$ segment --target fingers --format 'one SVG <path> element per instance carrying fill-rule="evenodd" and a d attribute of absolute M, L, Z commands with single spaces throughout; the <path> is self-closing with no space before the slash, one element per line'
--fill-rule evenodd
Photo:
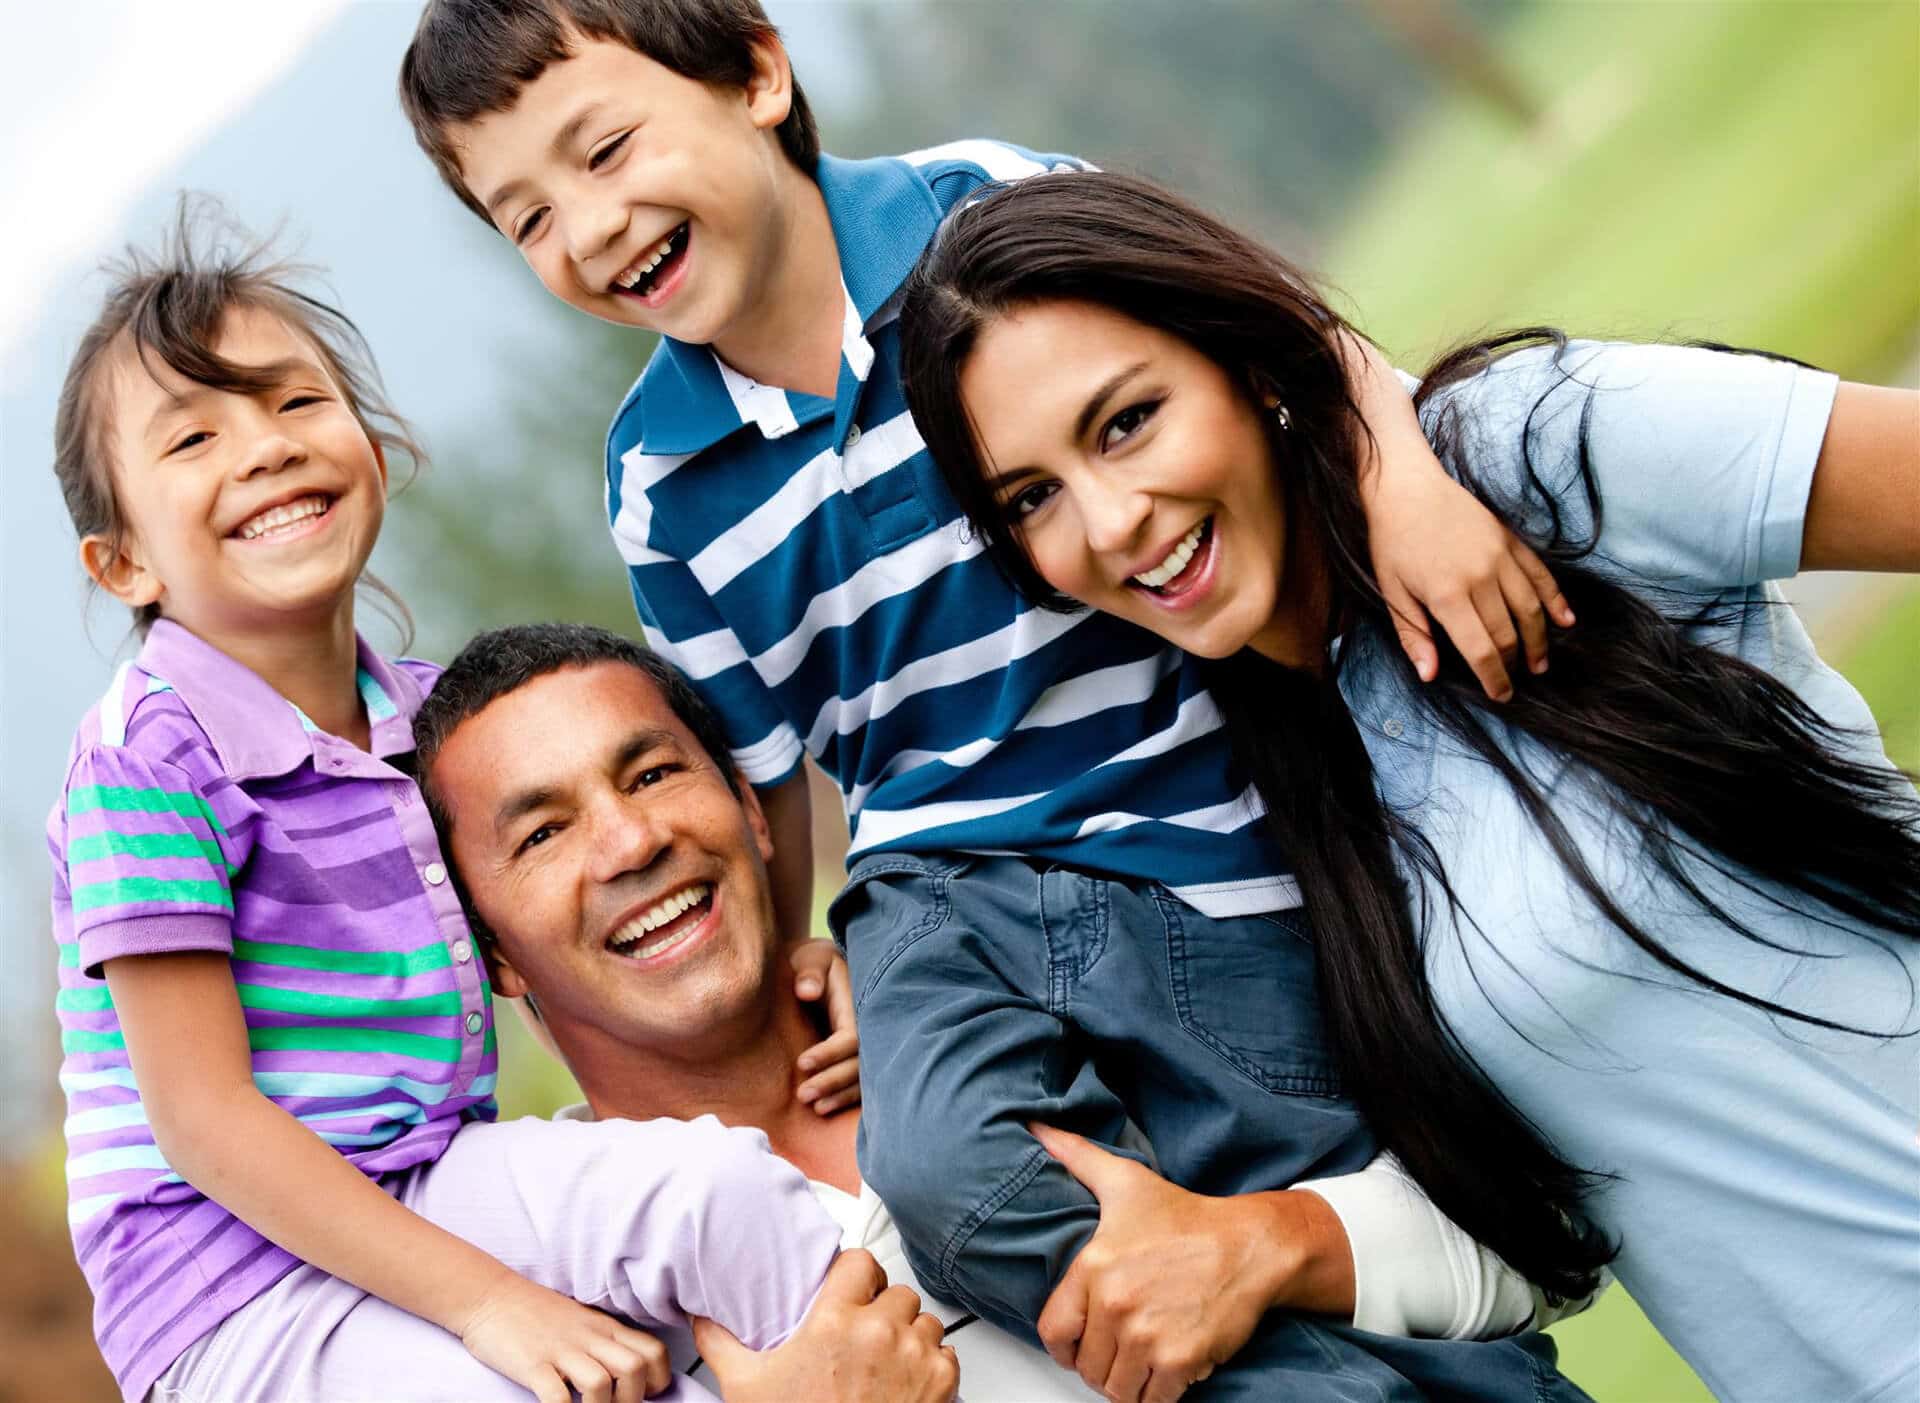
<path fill-rule="evenodd" d="M 1104 1203 L 1109 1196 L 1122 1192 L 1141 1168 L 1138 1164 L 1074 1133 L 1035 1122 L 1028 1125 L 1028 1129 L 1049 1153 Z"/>
<path fill-rule="evenodd" d="M 1036 1330 L 1049 1356 L 1061 1367 L 1070 1371 L 1076 1370 L 1079 1344 L 1085 1329 L 1088 1310 L 1088 1293 L 1085 1273 L 1079 1266 L 1077 1257 L 1075 1264 L 1070 1266 L 1050 1295 L 1036 1323 Z"/>
<path fill-rule="evenodd" d="M 941 1346 L 944 1336 L 944 1325 L 936 1316 L 922 1311 L 912 1322 L 911 1329 L 930 1349 Z"/>
<path fill-rule="evenodd" d="M 1382 580 L 1381 585 L 1383 599 L 1391 610 L 1399 642 L 1422 682 L 1432 682 L 1438 674 L 1439 660 L 1438 650 L 1431 637 L 1427 612 L 1411 594 L 1396 581 L 1390 582 Z"/>
<path fill-rule="evenodd" d="M 929 1386 L 932 1390 L 930 1397 L 934 1403 L 952 1403 L 958 1396 L 960 1369 L 956 1351 L 952 1345 L 942 1345 L 940 1352 L 943 1366 Z"/>
<path fill-rule="evenodd" d="M 827 999 L 829 1024 L 836 1035 L 846 1034 L 857 1036 L 855 1006 L 850 971 L 846 961 L 836 947 L 833 951 L 833 957 L 827 969 Z"/>
<path fill-rule="evenodd" d="M 1527 578 L 1536 598 L 1542 603 L 1553 622 L 1561 628 L 1571 628 L 1576 622 L 1574 613 L 1549 568 L 1529 546 L 1515 538 L 1510 538 L 1508 547 L 1510 555 L 1519 565 Z"/>
<path fill-rule="evenodd" d="M 1114 1403 L 1140 1403 L 1151 1372 L 1143 1356 L 1127 1349 L 1123 1345 L 1103 1387 L 1104 1395 Z"/>
<path fill-rule="evenodd" d="M 537 1403 L 571 1403 L 572 1391 L 560 1370 L 552 1366 L 544 1366 L 532 1380 L 523 1380 Z"/>
<path fill-rule="evenodd" d="M 727 1328 L 715 1321 L 700 1316 L 691 1316 L 690 1322 L 696 1347 L 713 1369 L 716 1377 L 723 1377 L 746 1362 L 751 1354 Z M 826 1284 L 822 1287 L 823 1294 L 834 1283 L 834 1272 L 830 1269 Z"/>
<path fill-rule="evenodd" d="M 882 1290 L 874 1299 L 868 1308 L 893 1319 L 903 1326 L 915 1324 L 921 1314 L 921 1299 L 913 1289 L 904 1285 L 894 1285 Z"/>
<path fill-rule="evenodd" d="M 861 1248 L 841 1252 L 829 1269 L 821 1290 L 821 1296 L 858 1305 L 872 1300 L 888 1285 L 885 1273 L 871 1254 Z"/>
<path fill-rule="evenodd" d="M 1112 1373 L 1118 1349 L 1112 1326 L 1113 1316 L 1105 1310 L 1091 1313 L 1080 1340 L 1074 1367 L 1079 1376 L 1094 1390 L 1104 1390 L 1108 1377 Z"/>
<path fill-rule="evenodd" d="M 1503 702 L 1512 693 L 1500 647 L 1487 621 L 1486 615 L 1497 611 L 1504 622 L 1510 639 L 1517 640 L 1497 585 L 1490 580 L 1482 590 L 1436 602 L 1433 615 L 1490 699 Z"/>
<path fill-rule="evenodd" d="M 584 1403 L 613 1403 L 613 1377 L 610 1371 L 590 1354 L 570 1352 L 561 1356 L 557 1361 L 559 1372 Z"/>
<path fill-rule="evenodd" d="M 1548 664 L 1548 615 L 1531 579 L 1518 561 L 1510 556 L 1500 566 L 1499 581 L 1506 608 L 1518 629 L 1520 646 L 1528 671 L 1536 675 L 1546 671 Z"/>
<path fill-rule="evenodd" d="M 665 1390 L 672 1378 L 670 1356 L 664 1344 L 654 1336 L 616 1323 L 608 1339 L 592 1353 L 613 1374 L 615 1403 L 628 1403 Z"/>
<path fill-rule="evenodd" d="M 835 1059 L 830 1057 L 831 1065 L 802 1083 L 796 1090 L 796 1096 L 802 1103 L 810 1104 L 817 1113 L 824 1115 L 858 1102 L 860 1098 L 859 1080 L 860 1064 L 857 1056 L 845 1056 Z M 837 1034 L 829 1043 L 842 1036 Z M 820 1044 L 823 1050 L 829 1044 Z"/>
<path fill-rule="evenodd" d="M 821 997 L 826 988 L 827 970 L 834 961 L 842 962 L 832 942 L 818 939 L 809 939 L 798 944 L 791 953 L 790 962 L 796 976 L 795 987 L 797 995 L 804 1001 L 812 1001 Z"/>
<path fill-rule="evenodd" d="M 1195 1384 L 1208 1378 L 1213 1371 L 1212 1364 L 1206 1364 L 1191 1374 L 1176 1370 L 1155 1370 L 1143 1395 L 1143 1403 L 1175 1403 Z"/>

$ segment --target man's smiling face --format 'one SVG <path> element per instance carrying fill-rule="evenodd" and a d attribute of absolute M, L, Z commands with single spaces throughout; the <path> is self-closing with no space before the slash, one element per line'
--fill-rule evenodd
<path fill-rule="evenodd" d="M 495 936 L 492 965 L 496 988 L 510 997 L 533 991 L 543 1019 L 571 1061 L 617 1046 L 689 1053 L 738 1022 L 762 1018 L 780 956 L 765 865 L 773 852 L 767 825 L 750 788 L 735 789 L 646 675 L 624 662 L 599 662 L 550 672 L 495 700 L 459 724 L 434 756 L 430 780 L 448 820 L 449 847 L 477 916 Z"/>

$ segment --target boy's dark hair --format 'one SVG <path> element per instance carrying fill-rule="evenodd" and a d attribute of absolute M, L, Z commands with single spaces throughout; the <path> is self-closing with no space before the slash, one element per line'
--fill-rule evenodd
<path fill-rule="evenodd" d="M 550 673 L 607 662 L 629 665 L 647 677 L 718 768 L 732 792 L 739 794 L 739 781 L 720 720 L 677 668 L 645 646 L 600 628 L 582 624 L 540 623 L 511 626 L 481 633 L 468 642 L 446 668 L 414 717 L 415 773 L 431 815 L 445 843 L 447 837 L 446 814 L 430 778 L 436 756 L 457 728 L 495 701 Z"/>
<path fill-rule="evenodd" d="M 449 129 L 513 107 L 524 88 L 555 63 L 570 57 L 575 37 L 620 42 L 680 75 L 706 83 L 744 86 L 752 71 L 751 44 L 779 35 L 757 0 L 429 0 L 401 65 L 399 99 L 419 143 L 454 193 L 491 228 L 494 222 L 466 184 Z M 797 80 L 792 83 L 792 106 L 776 133 L 785 153 L 803 172 L 812 174 L 819 156 L 818 132 L 808 103 Z"/>
<path fill-rule="evenodd" d="M 279 256 L 272 238 L 253 237 L 211 195 L 182 191 L 168 237 L 156 253 L 131 246 L 104 270 L 112 280 L 99 313 L 81 338 L 67 371 L 56 409 L 53 468 L 77 536 L 102 536 L 117 553 L 128 528 L 116 491 L 112 466 L 111 404 L 106 374 L 124 353 L 150 369 L 158 361 L 189 380 L 220 390 L 251 394 L 269 383 L 261 371 L 220 357 L 217 346 L 229 312 L 247 307 L 268 312 L 308 339 L 372 442 L 389 455 L 398 450 L 417 468 L 426 460 L 411 428 L 389 404 L 370 347 L 347 315 L 302 287 L 314 281 L 314 269 Z M 400 598 L 368 571 L 361 579 L 384 603 L 404 638 L 411 637 L 411 620 Z M 142 636 L 160 614 L 158 604 L 135 610 L 135 628 Z"/>

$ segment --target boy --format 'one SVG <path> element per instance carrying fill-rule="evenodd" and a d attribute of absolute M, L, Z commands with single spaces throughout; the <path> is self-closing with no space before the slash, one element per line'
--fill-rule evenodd
<path fill-rule="evenodd" d="M 649 642 L 691 676 L 728 726 L 739 770 L 760 789 L 775 843 L 775 903 L 784 932 L 798 939 L 810 922 L 812 858 L 802 752 L 810 753 L 842 787 L 856 861 L 835 913 L 858 988 L 868 1069 L 861 1168 L 895 1210 L 926 1285 L 1027 1336 L 1056 1278 L 1098 1225 L 1098 1205 L 1025 1131 L 1028 1119 L 1062 1120 L 1113 1144 L 1130 1111 L 1178 1182 L 1247 1178 L 1266 1188 L 1361 1169 L 1371 1148 L 1346 1102 L 1313 1100 L 1341 1135 L 1299 1134 L 1297 1098 L 1274 1097 L 1260 1078 L 1304 1075 L 1296 1048 L 1317 1033 L 1310 948 L 1272 915 L 1299 905 L 1191 665 L 1144 634 L 1102 617 L 1026 609 L 969 539 L 906 413 L 895 366 L 894 294 L 948 211 L 986 183 L 1079 163 L 990 142 L 963 142 L 896 160 L 846 162 L 825 156 L 774 29 L 752 0 L 432 0 L 402 66 L 401 98 L 420 142 L 458 197 L 514 244 L 549 291 L 587 313 L 664 337 L 609 432 L 608 510 Z M 1382 548 L 1422 562 L 1425 597 L 1484 601 L 1443 615 L 1494 691 L 1520 630 L 1536 666 L 1544 657 L 1542 598 L 1562 608 L 1547 577 L 1432 461 L 1404 394 L 1375 359 L 1367 412 L 1386 460 L 1372 491 Z M 1220 990 L 1168 974 L 1169 921 L 1184 925 L 1186 946 L 1240 950 L 1277 977 L 1260 1031 L 1212 1026 Z M 1162 972 L 1141 1012 L 1139 1043 L 1120 1049 L 1072 1010 L 1109 941 Z M 1390 1265 L 1356 1257 L 1362 1324 L 1407 1329 L 1370 1277 Z M 1081 1050 L 1102 1042 L 1102 1070 L 1191 1058 L 1108 1091 Z M 1429 672 L 1432 646 L 1421 632 L 1408 645 Z"/>

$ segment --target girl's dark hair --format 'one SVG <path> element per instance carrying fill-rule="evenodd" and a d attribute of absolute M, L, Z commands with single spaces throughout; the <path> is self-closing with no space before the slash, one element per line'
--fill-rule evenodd
<path fill-rule="evenodd" d="M 1338 689 L 1341 668 L 1365 650 L 1383 650 L 1417 688 L 1369 563 L 1368 530 L 1358 488 L 1358 447 L 1366 430 L 1349 388 L 1339 337 L 1358 338 L 1291 265 L 1270 250 L 1149 183 L 1108 173 L 1038 175 L 957 211 L 908 284 L 902 315 L 902 367 L 909 404 L 928 448 L 994 561 L 1022 594 L 1049 608 L 1074 607 L 1045 584 L 990 488 L 958 381 L 980 331 L 997 317 L 1032 303 L 1084 300 L 1180 338 L 1224 368 L 1255 406 L 1278 390 L 1291 418 L 1285 432 L 1261 414 L 1286 502 L 1287 560 L 1310 531 L 1330 578 L 1344 643 L 1316 672 L 1284 668 L 1247 651 L 1206 667 L 1238 756 L 1268 804 L 1272 832 L 1293 863 L 1317 937 L 1323 1008 L 1345 1084 L 1379 1136 L 1454 1221 L 1556 1297 L 1583 1294 L 1614 1250 L 1580 1211 L 1595 1176 L 1565 1162 L 1477 1068 L 1434 1005 L 1418 937 L 1427 917 L 1394 874 L 1398 855 L 1459 905 L 1432 845 L 1378 797 L 1370 757 Z M 1670 971 L 1767 1012 L 1831 1028 L 1833 1024 L 1719 982 L 1681 958 L 1612 898 L 1533 779 L 1499 747 L 1493 716 L 1549 745 L 1596 778 L 1654 870 L 1746 938 L 1766 939 L 1703 891 L 1687 866 L 1702 861 L 1746 886 L 1769 881 L 1836 917 L 1920 937 L 1920 812 L 1895 773 L 1844 757 L 1835 730 L 1782 683 L 1745 662 L 1688 639 L 1699 612 L 1674 618 L 1583 564 L 1594 539 L 1574 540 L 1536 474 L 1534 511 L 1489 500 L 1506 521 L 1547 521 L 1531 543 L 1552 566 L 1581 624 L 1556 639 L 1551 673 L 1526 679 L 1497 711 L 1452 648 L 1423 696 L 1446 732 L 1501 773 L 1582 892 L 1632 941 Z M 1452 353 L 1427 375 L 1419 400 L 1480 370 L 1501 350 L 1558 335 L 1531 330 Z M 1472 488 L 1463 426 L 1447 407 L 1438 416 L 1437 450 Z M 1601 505 L 1584 448 L 1580 469 L 1597 531 Z"/>
<path fill-rule="evenodd" d="M 370 439 L 391 459 L 397 451 L 408 459 L 408 480 L 426 461 L 409 425 L 389 405 L 370 349 L 356 326 L 343 313 L 299 287 L 314 270 L 275 255 L 271 239 L 254 239 L 210 196 L 182 193 L 169 236 L 156 254 L 133 246 L 104 270 L 111 282 L 100 312 L 79 341 L 60 392 L 54 431 L 54 471 L 77 535 L 102 537 L 116 553 L 123 546 L 127 524 L 115 490 L 109 371 L 129 356 L 150 371 L 156 359 L 181 376 L 216 389 L 252 394 L 269 383 L 260 371 L 221 358 L 216 349 L 227 315 L 237 308 L 257 308 L 272 314 L 310 341 Z M 361 577 L 393 620 L 407 646 L 413 624 L 403 601 L 369 571 Z M 135 628 L 143 635 L 160 613 L 156 604 L 135 610 Z"/>

